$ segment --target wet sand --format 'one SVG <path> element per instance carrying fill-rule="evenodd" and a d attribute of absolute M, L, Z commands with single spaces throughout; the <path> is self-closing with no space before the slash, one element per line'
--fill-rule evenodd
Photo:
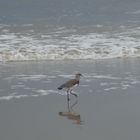
<path fill-rule="evenodd" d="M 140 130 L 140 77 L 140 59 L 131 58 L 133 59 L 114 59 L 110 60 L 86 61 L 58 61 L 36 62 L 15 62 L 0 64 L 0 115 L 1 113 L 0 122 L 0 139 L 5 140 L 77 140 L 138 140 L 140 137 L 139 129 Z M 64 92 L 57 91 L 57 87 L 65 81 L 72 77 L 75 72 L 80 71 L 84 76 L 81 80 L 80 86 L 75 91 L 78 95 L 78 101 L 72 95 L 68 109 L 66 97 Z"/>

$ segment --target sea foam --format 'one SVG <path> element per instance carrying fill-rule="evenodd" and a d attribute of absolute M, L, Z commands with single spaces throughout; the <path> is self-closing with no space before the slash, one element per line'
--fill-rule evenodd
<path fill-rule="evenodd" d="M 81 34 L 72 29 L 73 30 L 68 30 L 65 28 L 59 28 L 55 31 L 51 32 L 44 32 L 40 33 L 35 32 L 32 28 L 32 32 L 28 31 L 23 33 L 21 32 L 15 32 L 4 26 L 4 28 L 2 25 L 0 32 L 0 61 L 17 61 L 40 60 L 54 60 L 77 59 L 103 59 L 112 58 L 135 57 L 139 57 L 140 55 L 140 42 L 139 38 L 140 32 L 140 28 L 135 28 L 125 29 L 121 31 L 113 32 L 99 32 L 81 33 Z M 101 27 L 97 27 L 99 28 L 103 28 L 102 25 Z"/>

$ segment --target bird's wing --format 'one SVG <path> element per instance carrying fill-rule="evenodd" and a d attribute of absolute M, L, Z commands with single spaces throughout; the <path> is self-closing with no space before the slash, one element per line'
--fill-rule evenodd
<path fill-rule="evenodd" d="M 62 85 L 60 86 L 63 88 L 69 88 L 77 84 L 79 84 L 79 81 L 75 80 L 76 79 L 72 79 L 68 81 Z"/>

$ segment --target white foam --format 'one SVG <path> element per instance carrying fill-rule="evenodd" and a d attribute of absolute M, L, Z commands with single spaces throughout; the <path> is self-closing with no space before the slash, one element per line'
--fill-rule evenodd
<path fill-rule="evenodd" d="M 132 86 L 128 84 L 124 84 L 126 85 L 122 85 L 122 89 L 124 89 L 124 90 Z"/>
<path fill-rule="evenodd" d="M 101 79 L 108 79 L 119 80 L 123 78 L 119 77 L 115 77 L 111 75 L 95 75 L 94 78 Z"/>
<path fill-rule="evenodd" d="M 5 100 L 18 99 L 25 97 L 29 97 L 29 95 L 10 95 L 8 96 L 2 96 L 1 95 L 0 100 Z M 31 95 L 30 94 L 30 96 L 31 96 Z"/>
<path fill-rule="evenodd" d="M 70 78 L 74 76 L 72 75 L 66 75 L 62 74 L 58 76 L 65 78 Z"/>
<path fill-rule="evenodd" d="M 137 11 L 127 12 L 129 14 L 140 14 L 140 10 L 135 10 Z"/>
<path fill-rule="evenodd" d="M 106 91 L 115 90 L 119 88 L 120 87 L 112 87 L 104 89 Z"/>
<path fill-rule="evenodd" d="M 47 95 L 53 93 L 58 93 L 58 91 L 54 90 L 47 90 L 39 89 L 37 90 L 33 90 L 36 92 L 41 94 L 42 95 Z"/>
<path fill-rule="evenodd" d="M 0 32 L 0 61 L 12 61 L 45 60 L 53 60 L 76 59 L 100 59 L 129 57 L 140 57 L 140 41 L 138 37 L 135 37 L 140 35 L 140 29 L 138 28 L 132 28 L 130 29 L 124 28 L 124 31 L 120 32 L 110 32 L 96 33 L 78 34 L 74 33 L 69 35 L 62 36 L 62 34 L 66 34 L 70 31 L 65 28 L 61 28 L 54 32 L 48 34 L 46 33 L 43 34 L 32 32 L 33 33 L 27 32 L 27 34 L 18 33 L 14 33 L 7 30 L 5 31 L 7 32 Z"/>
<path fill-rule="evenodd" d="M 134 85 L 135 84 L 140 84 L 140 81 L 136 80 L 134 81 L 133 81 L 130 83 Z"/>
<path fill-rule="evenodd" d="M 10 81 L 15 78 L 19 80 L 27 81 L 28 80 L 37 81 L 41 79 L 43 79 L 47 77 L 47 75 L 40 75 L 42 74 L 38 75 L 26 75 L 20 74 L 22 75 L 13 75 L 10 77 L 5 78 L 5 80 L 9 80 Z M 20 84 L 16 86 L 23 86 L 19 83 L 17 84 Z"/>
<path fill-rule="evenodd" d="M 39 90 L 34 90 L 34 92 L 38 93 L 36 94 L 28 94 L 30 95 L 22 94 L 22 95 L 17 93 L 17 92 L 9 94 L 11 95 L 4 96 L 0 96 L 0 100 L 5 100 L 18 99 L 30 97 L 32 97 L 45 96 L 50 94 L 53 93 L 58 93 L 58 91 L 54 90 L 47 90 L 37 89 Z"/>
<path fill-rule="evenodd" d="M 24 88 L 26 86 L 21 84 L 19 85 L 18 83 L 17 85 L 13 85 L 12 84 L 11 89 Z"/>

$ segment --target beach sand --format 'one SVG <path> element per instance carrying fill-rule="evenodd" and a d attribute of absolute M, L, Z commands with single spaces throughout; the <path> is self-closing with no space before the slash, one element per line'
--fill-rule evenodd
<path fill-rule="evenodd" d="M 55 61 L 29 62 L 15 62 L 1 63 L 0 66 L 0 139 L 3 140 L 138 140 L 140 137 L 139 129 L 140 131 L 140 58 L 131 58 L 129 59 L 124 59 L 91 60 Z M 74 91 L 79 95 L 77 100 L 72 95 L 69 107 L 71 112 L 69 112 L 66 96 L 64 91 L 58 91 L 57 88 L 60 84 L 73 77 L 76 72 L 81 72 L 84 76 L 81 80 L 80 85 Z"/>

